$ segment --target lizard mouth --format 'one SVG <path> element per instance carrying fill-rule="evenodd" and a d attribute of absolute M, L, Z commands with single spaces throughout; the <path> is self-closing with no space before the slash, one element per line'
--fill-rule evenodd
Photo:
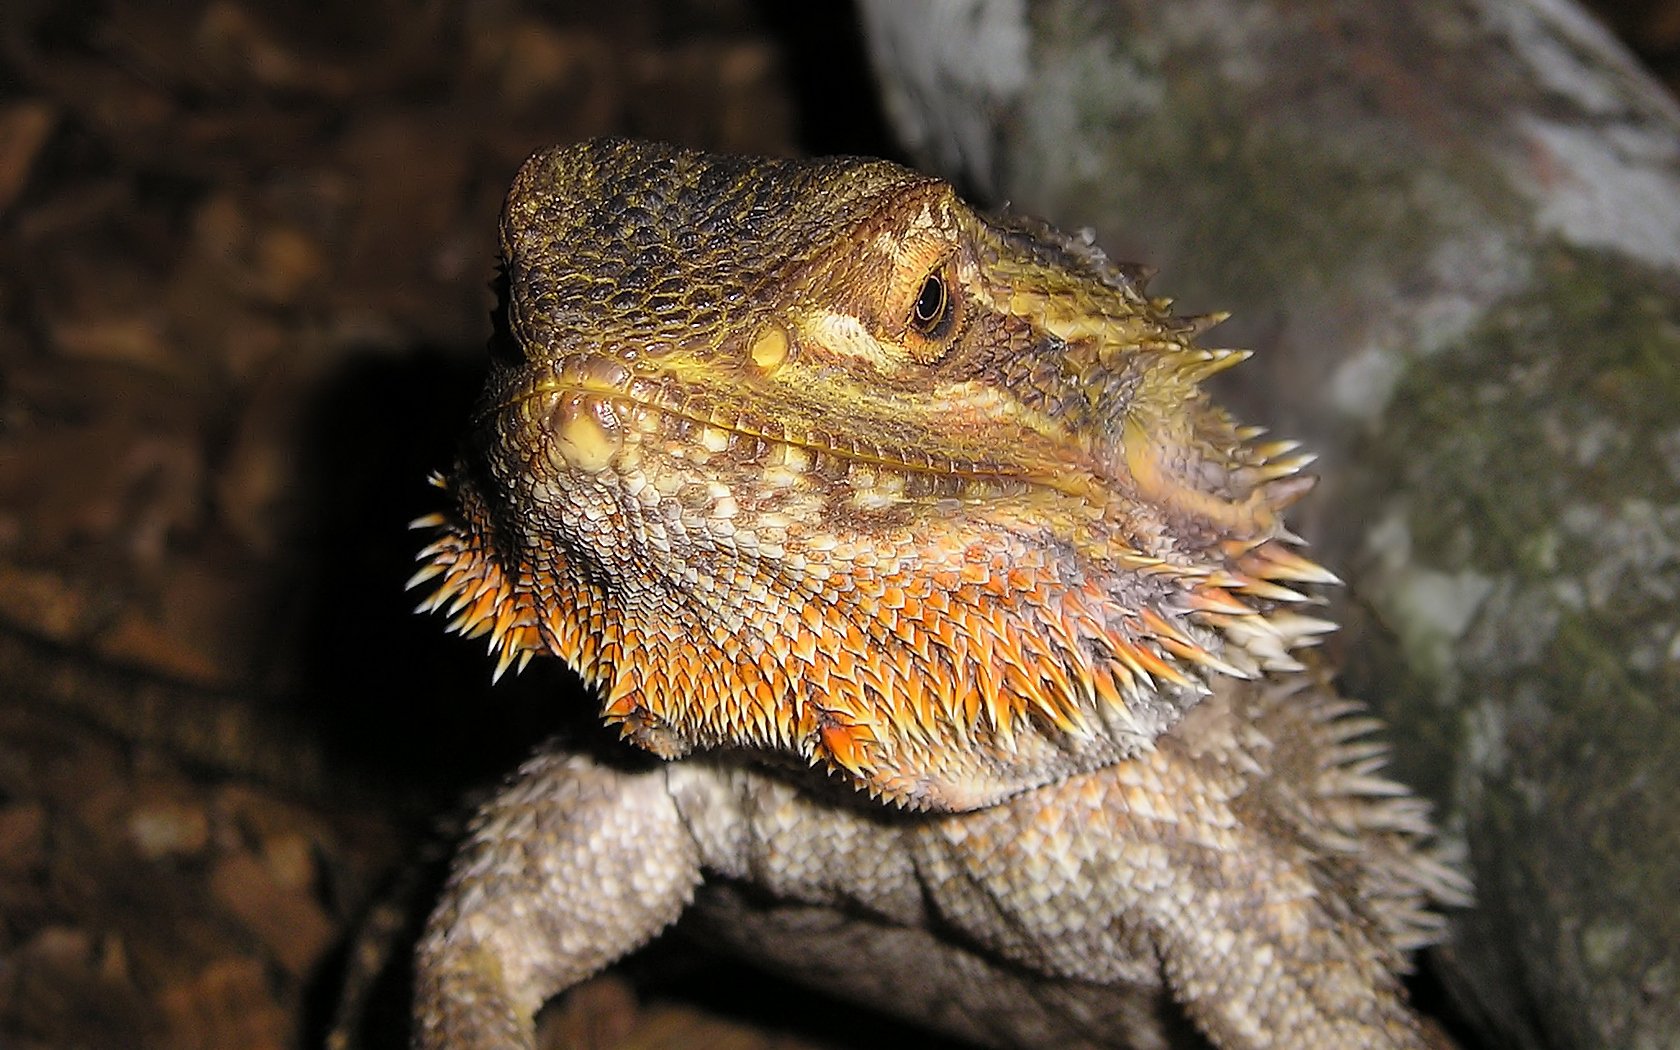
<path fill-rule="evenodd" d="M 629 475 L 647 470 L 649 449 L 716 475 L 728 476 L 725 467 L 758 471 L 757 481 L 767 489 L 788 488 L 800 481 L 846 491 L 859 509 L 881 509 L 891 504 L 1012 499 L 1036 492 L 1064 497 L 1096 518 L 1115 497 L 1115 482 L 1090 468 L 1088 451 L 1040 450 L 1024 437 L 1016 443 L 1023 460 L 950 456 L 926 440 L 891 446 L 853 428 L 843 438 L 773 416 L 731 410 L 704 389 L 679 384 L 666 375 L 636 376 L 623 363 L 602 357 L 569 358 L 558 374 L 543 377 L 491 411 L 516 414 L 546 437 L 538 446 L 555 467 L 594 475 L 615 467 Z M 1276 530 L 1276 510 L 1311 483 L 1307 479 L 1284 477 L 1256 485 L 1239 498 L 1227 498 L 1191 486 L 1162 470 L 1146 434 L 1129 425 L 1106 456 L 1121 465 L 1123 484 L 1136 497 L 1204 522 L 1233 537 L 1266 535 Z M 914 457 L 900 449 L 915 447 Z"/>
<path fill-rule="evenodd" d="M 904 418 L 882 418 L 880 431 L 898 439 L 889 442 L 870 436 L 870 428 L 850 423 L 845 432 L 824 430 L 819 419 L 805 424 L 806 412 L 743 412 L 739 392 L 726 397 L 713 389 L 730 383 L 691 383 L 667 371 L 638 374 L 620 361 L 597 355 L 580 355 L 484 411 L 478 423 L 485 427 L 497 416 L 511 415 L 543 436 L 539 446 L 555 467 L 592 474 L 615 468 L 628 474 L 648 468 L 649 452 L 714 472 L 727 465 L 761 468 L 770 484 L 803 474 L 814 482 L 846 483 L 905 500 L 975 499 L 1017 496 L 1039 488 L 1100 504 L 1105 498 L 1094 475 L 1065 452 L 1055 456 L 1045 440 L 1016 442 L 1024 455 L 1017 461 L 979 454 L 981 441 L 970 440 L 971 448 L 955 452 L 942 448 Z"/>

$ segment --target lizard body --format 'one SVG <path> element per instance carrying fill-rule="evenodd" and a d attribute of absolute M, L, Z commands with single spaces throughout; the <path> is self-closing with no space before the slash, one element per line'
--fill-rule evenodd
<path fill-rule="evenodd" d="M 717 937 L 781 967 L 992 1046 L 1159 1046 L 1204 1037 L 1220 1048 L 1424 1046 L 1398 981 L 1409 950 L 1440 936 L 1430 903 L 1462 896 L 1463 881 L 1429 852 L 1426 807 L 1380 775 L 1373 726 L 1295 654 L 1330 626 L 1303 613 L 1300 586 L 1334 579 L 1298 554 L 1280 513 L 1309 487 L 1291 442 L 1265 442 L 1209 402 L 1198 383 L 1246 355 L 1196 343 L 1213 318 L 1179 318 L 1091 244 L 1021 218 L 979 216 L 943 182 L 880 161 L 732 159 L 609 139 L 536 155 L 517 176 L 502 217 L 507 317 L 470 437 L 444 485 L 455 499 L 421 572 L 462 633 L 488 636 L 500 671 L 537 653 L 559 654 L 602 694 L 602 720 L 664 763 L 642 768 L 550 745 L 481 811 L 419 949 L 415 1036 L 420 1046 L 525 1046 L 540 1002 L 642 944 L 694 903 Z"/>

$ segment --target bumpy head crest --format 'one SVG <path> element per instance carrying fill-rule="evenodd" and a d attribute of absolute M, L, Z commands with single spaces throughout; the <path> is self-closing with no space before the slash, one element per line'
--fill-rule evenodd
<path fill-rule="evenodd" d="M 538 650 L 560 654 L 603 692 L 603 716 L 661 755 L 723 745 L 799 754 L 870 791 L 913 806 L 967 808 L 1146 748 L 1220 677 L 1299 669 L 1292 654 L 1331 626 L 1296 610 L 1309 600 L 1299 587 L 1334 579 L 1301 556 L 1278 514 L 1308 488 L 1294 444 L 1264 442 L 1207 402 L 1199 382 L 1247 355 L 1195 342 L 1214 319 L 1178 318 L 1089 243 L 1020 219 L 985 219 L 961 204 L 946 184 L 878 161 L 753 161 L 608 140 L 539 155 L 519 174 L 503 217 L 508 329 L 464 454 L 445 484 L 457 501 L 416 580 L 441 579 L 428 607 L 448 608 L 461 632 L 489 635 L 502 669 Z"/>

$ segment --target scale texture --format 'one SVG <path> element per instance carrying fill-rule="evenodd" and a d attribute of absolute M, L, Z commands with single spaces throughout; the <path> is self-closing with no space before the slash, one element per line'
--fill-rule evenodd
<path fill-rule="evenodd" d="M 416 1043 L 423 1047 L 528 1047 L 540 1003 L 641 945 L 691 908 L 708 936 L 799 977 L 993 1047 L 1424 1047 L 1432 1044 L 1399 983 L 1410 951 L 1441 936 L 1437 905 L 1462 900 L 1468 887 L 1431 845 L 1426 805 L 1382 775 L 1377 728 L 1302 651 L 1332 626 L 1312 615 L 1311 588 L 1335 579 L 1301 555 L 1280 514 L 1311 487 L 1297 446 L 1238 424 L 1205 397 L 1200 381 L 1247 356 L 1197 341 L 1218 318 L 1179 316 L 1087 241 L 1020 217 L 979 215 L 941 181 L 877 160 L 722 157 L 605 139 L 538 154 L 517 176 L 502 217 L 506 307 L 487 385 L 459 460 L 438 482 L 451 496 L 416 578 L 462 634 L 486 637 L 500 673 L 543 653 L 565 659 L 600 696 L 602 723 L 634 747 L 547 746 L 478 815 L 417 953 Z"/>

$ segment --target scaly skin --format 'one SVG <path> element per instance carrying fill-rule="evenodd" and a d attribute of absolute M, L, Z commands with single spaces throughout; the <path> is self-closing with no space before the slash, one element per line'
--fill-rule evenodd
<path fill-rule="evenodd" d="M 603 722 L 667 762 L 645 767 L 550 746 L 481 812 L 418 952 L 417 1044 L 424 1047 L 528 1046 L 540 1002 L 645 942 L 695 902 L 716 937 L 811 980 L 994 1046 L 1169 1046 L 1198 1032 L 1220 1048 L 1424 1046 L 1397 980 L 1409 950 L 1439 935 L 1428 903 L 1462 897 L 1463 881 L 1428 852 L 1425 807 L 1376 772 L 1372 725 L 1294 654 L 1330 626 L 1301 612 L 1298 585 L 1333 579 L 1297 553 L 1279 513 L 1308 488 L 1290 442 L 1263 443 L 1207 401 L 1198 382 L 1246 355 L 1197 345 L 1211 318 L 1180 319 L 1095 248 L 1036 223 L 975 214 L 943 182 L 879 161 L 719 158 L 640 143 L 599 141 L 537 155 L 517 176 L 501 221 L 508 316 L 470 437 L 445 486 L 455 499 L 416 579 L 442 579 L 427 607 L 448 607 L 460 632 L 488 636 L 500 670 L 540 652 L 561 656 L 601 693 Z"/>

